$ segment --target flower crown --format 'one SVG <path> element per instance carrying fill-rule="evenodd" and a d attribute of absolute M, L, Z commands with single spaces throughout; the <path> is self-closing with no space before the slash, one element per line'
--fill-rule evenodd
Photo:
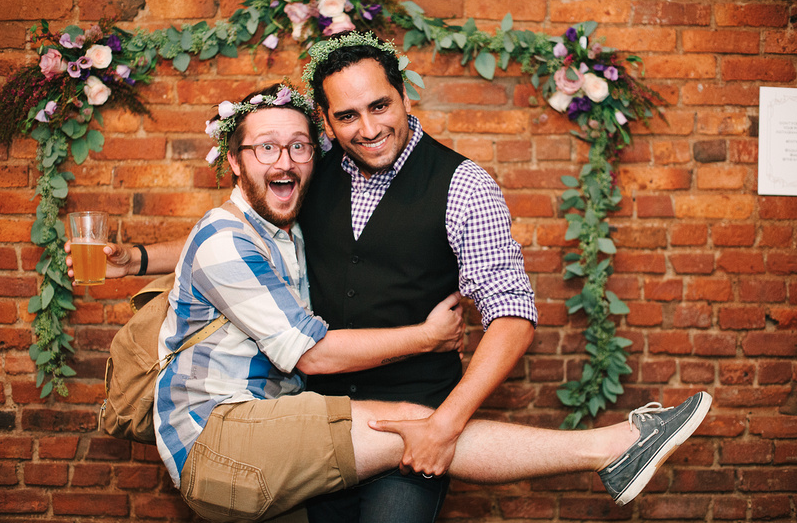
<path fill-rule="evenodd" d="M 286 83 L 279 84 L 279 92 L 275 95 L 256 95 L 244 102 L 238 102 L 222 101 L 218 107 L 218 116 L 206 122 L 205 133 L 215 140 L 217 145 L 212 148 L 206 156 L 206 160 L 216 172 L 217 184 L 229 169 L 225 162 L 229 151 L 228 142 L 230 134 L 236 129 L 246 115 L 264 107 L 290 107 L 300 111 L 309 117 L 318 129 L 319 141 L 323 140 L 323 125 L 314 107 L 313 101 Z"/>
<path fill-rule="evenodd" d="M 312 60 L 305 66 L 301 80 L 309 87 L 308 96 L 313 97 L 312 82 L 317 66 L 328 59 L 330 54 L 337 50 L 345 47 L 364 46 L 369 46 L 390 54 L 396 57 L 399 63 L 399 68 L 406 85 L 408 81 L 406 67 L 410 60 L 404 55 L 400 55 L 391 41 L 380 41 L 372 32 L 362 33 L 354 31 L 323 41 L 319 41 L 307 51 Z M 419 75 L 415 74 L 411 81 L 422 87 Z"/>

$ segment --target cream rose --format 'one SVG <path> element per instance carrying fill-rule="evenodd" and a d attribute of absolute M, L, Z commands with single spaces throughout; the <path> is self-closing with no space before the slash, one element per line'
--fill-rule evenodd
<path fill-rule="evenodd" d="M 103 69 L 109 66 L 112 60 L 112 50 L 109 46 L 95 44 L 88 49 L 85 56 L 91 60 L 92 66 L 97 69 Z"/>
<path fill-rule="evenodd" d="M 323 36 L 329 36 L 343 32 L 352 31 L 356 29 L 354 25 L 351 21 L 348 15 L 344 14 L 342 16 L 336 17 L 333 21 L 323 32 Z"/>
<path fill-rule="evenodd" d="M 318 6 L 318 10 L 321 15 L 330 18 L 334 18 L 344 13 L 345 4 L 346 4 L 345 0 L 320 0 Z"/>
<path fill-rule="evenodd" d="M 594 102 L 599 103 L 606 99 L 609 93 L 608 84 L 605 80 L 592 73 L 588 73 L 584 75 L 584 81 L 582 88 L 587 97 Z"/>
<path fill-rule="evenodd" d="M 290 3 L 285 6 L 284 11 L 291 21 L 292 25 L 292 37 L 296 40 L 300 40 L 305 23 L 311 15 L 309 5 L 298 3 Z"/>
<path fill-rule="evenodd" d="M 89 76 L 84 87 L 84 92 L 87 96 L 87 100 L 90 105 L 102 105 L 107 101 L 111 93 L 111 89 L 104 84 L 100 79 L 94 76 Z"/>
<path fill-rule="evenodd" d="M 568 109 L 569 105 L 573 98 L 573 96 L 564 93 L 560 91 L 556 91 L 548 100 L 548 102 L 556 111 L 560 112 L 564 112 Z"/>

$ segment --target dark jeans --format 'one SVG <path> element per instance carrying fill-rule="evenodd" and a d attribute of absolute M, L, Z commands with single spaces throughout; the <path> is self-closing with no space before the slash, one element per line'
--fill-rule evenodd
<path fill-rule="evenodd" d="M 404 476 L 397 470 L 391 473 L 372 480 L 367 480 L 356 487 L 317 497 L 306 502 L 310 523 L 431 523 L 435 521 L 441 509 L 450 481 L 448 476 L 428 479 L 412 474 Z"/>

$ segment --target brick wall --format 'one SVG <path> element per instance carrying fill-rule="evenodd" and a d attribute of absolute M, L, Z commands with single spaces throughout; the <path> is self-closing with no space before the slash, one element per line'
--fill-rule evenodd
<path fill-rule="evenodd" d="M 620 421 L 628 409 L 652 400 L 670 404 L 698 390 L 709 390 L 715 397 L 715 406 L 699 433 L 674 455 L 637 504 L 617 509 L 603 492 L 594 474 L 574 474 L 485 489 L 455 482 L 444 512 L 446 521 L 593 520 L 797 521 L 797 393 L 794 389 L 797 351 L 797 198 L 757 196 L 758 85 L 796 86 L 797 5 L 787 0 L 722 1 L 588 0 L 517 2 L 505 0 L 417 0 L 431 16 L 476 17 L 481 30 L 495 28 L 510 10 L 517 26 L 559 35 L 570 23 L 595 19 L 608 45 L 644 57 L 648 83 L 668 100 L 667 122 L 632 126 L 637 141 L 624 154 L 618 176 L 624 195 L 623 208 L 610 219 L 618 249 L 610 288 L 632 308 L 618 330 L 633 341 L 625 394 L 600 423 Z M 103 437 L 95 432 L 107 347 L 114 333 L 130 316 L 125 299 L 148 280 L 134 277 L 75 292 L 77 311 L 68 318 L 77 349 L 69 397 L 40 400 L 27 350 L 32 341 L 27 301 L 36 291 L 39 250 L 28 241 L 35 210 L 35 141 L 19 138 L 0 151 L 0 517 L 9 521 L 190 520 L 192 515 L 172 489 L 154 448 Z M 566 223 L 558 209 L 562 174 L 577 174 L 588 149 L 570 135 L 567 119 L 528 102 L 533 89 L 515 66 L 489 83 L 459 65 L 459 58 L 412 52 L 413 69 L 424 75 L 427 87 L 415 109 L 427 131 L 481 163 L 502 185 L 514 218 L 514 236 L 522 244 L 542 315 L 535 342 L 509 379 L 480 411 L 483 416 L 556 428 L 564 416 L 554 390 L 578 374 L 583 357 L 583 316 L 568 317 L 564 302 L 577 288 L 561 278 Z M 254 88 L 289 75 L 299 80 L 298 48 L 288 46 L 267 59 L 264 53 L 192 63 L 185 76 L 162 64 L 153 83 L 143 89 L 153 120 L 114 110 L 105 111 L 105 148 L 82 165 L 66 167 L 76 174 L 66 210 L 101 209 L 112 213 L 116 240 L 146 243 L 183 236 L 204 211 L 226 199 L 228 188 L 217 190 L 203 159 L 210 145 L 202 130 L 215 102 L 241 97 Z M 38 18 L 48 18 L 56 29 L 75 22 L 85 27 L 102 16 L 118 16 L 124 28 L 157 28 L 176 23 L 228 17 L 237 6 L 234 0 L 182 2 L 163 0 L 53 0 L 44 2 L 2 0 L 0 12 L 0 83 L 17 66 L 37 60 L 23 32 Z M 470 345 L 480 336 L 474 326 Z"/>

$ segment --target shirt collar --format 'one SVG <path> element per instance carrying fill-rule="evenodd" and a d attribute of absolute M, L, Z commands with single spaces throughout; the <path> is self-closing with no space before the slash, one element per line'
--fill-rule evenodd
<path fill-rule="evenodd" d="M 230 199 L 245 215 L 249 221 L 255 225 L 255 228 L 262 236 L 264 231 L 272 238 L 276 238 L 286 232 L 264 219 L 258 214 L 254 210 L 244 198 L 240 187 L 236 184 L 231 194 Z M 294 237 L 303 238 L 301 230 L 298 223 L 294 223 L 291 228 L 291 233 Z"/>
<path fill-rule="evenodd" d="M 408 121 L 409 129 L 412 131 L 410 140 L 405 148 L 398 157 L 391 168 L 373 174 L 368 181 L 377 184 L 389 183 L 399 172 L 418 143 L 423 135 L 422 127 L 417 117 L 408 114 Z M 360 180 L 365 180 L 359 168 L 345 151 L 341 163 L 341 167 L 352 176 L 353 183 L 357 183 Z"/>

